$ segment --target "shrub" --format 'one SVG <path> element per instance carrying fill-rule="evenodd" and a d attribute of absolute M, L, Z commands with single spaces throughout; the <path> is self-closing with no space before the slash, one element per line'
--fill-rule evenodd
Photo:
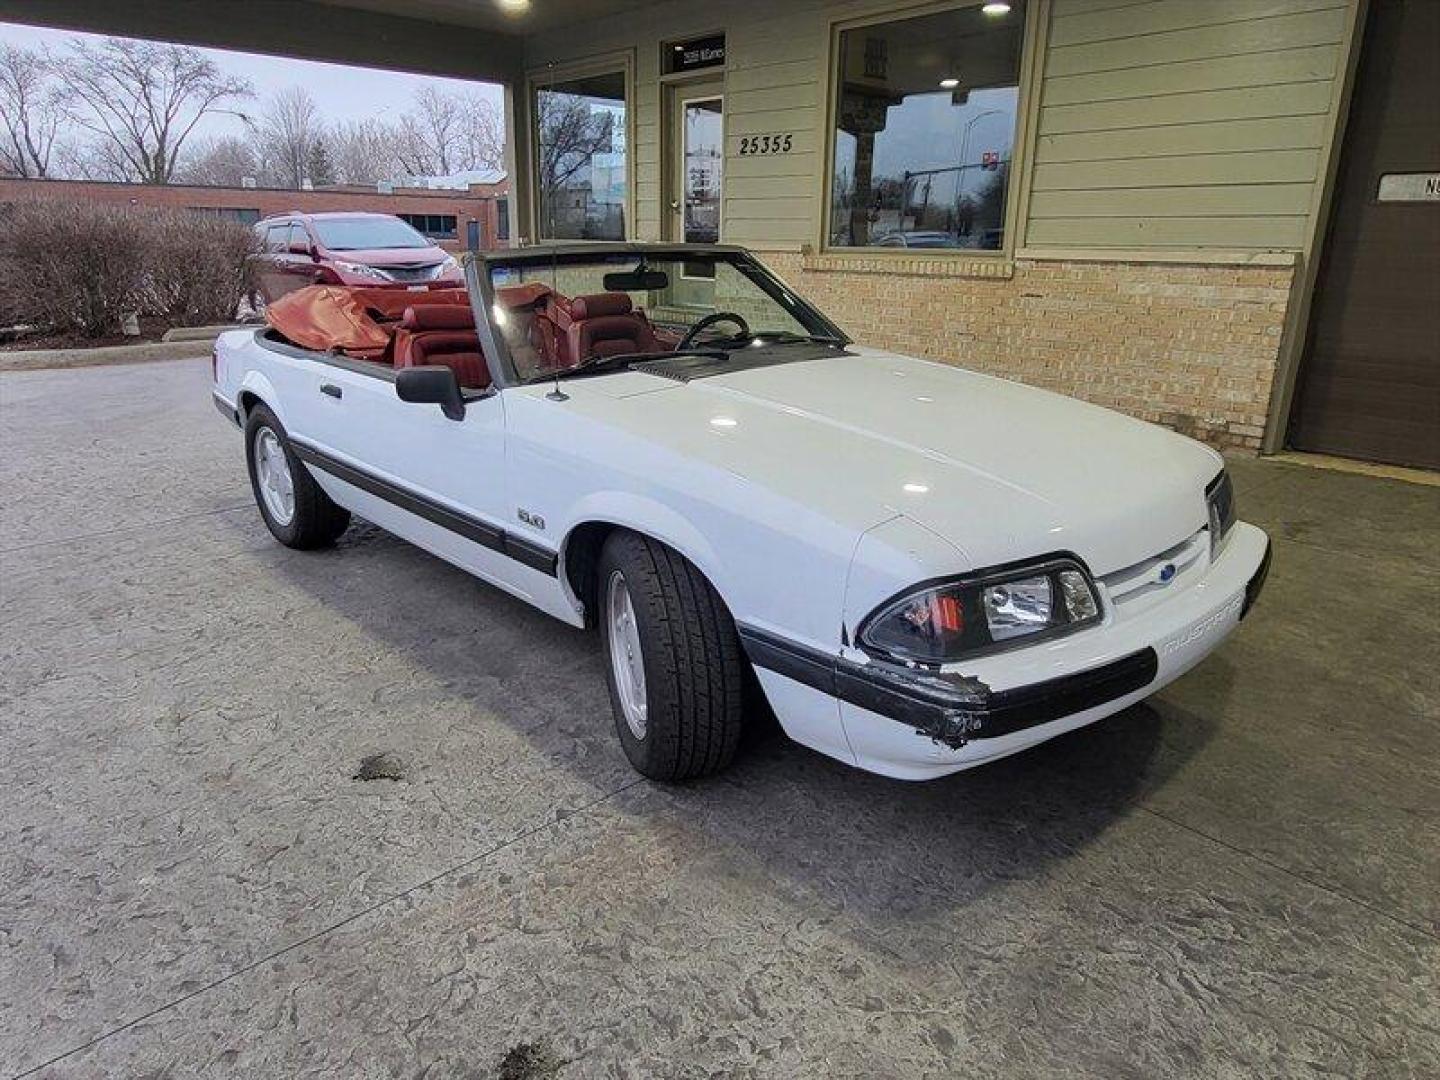
<path fill-rule="evenodd" d="M 256 248 L 253 230 L 237 222 L 197 212 L 168 210 L 156 213 L 148 223 L 148 235 L 145 253 L 146 287 L 141 312 L 161 316 L 173 326 L 194 326 L 227 321 L 234 318 L 239 304 L 249 290 L 249 256 Z"/>
<path fill-rule="evenodd" d="M 98 337 L 116 333 L 126 312 L 159 315 L 173 325 L 194 325 L 231 319 L 247 289 L 247 256 L 254 248 L 253 233 L 240 223 L 185 210 L 163 210 L 87 202 L 25 199 L 7 206 L 0 226 L 0 311 L 8 321 L 30 323 L 50 330 Z"/>
<path fill-rule="evenodd" d="M 99 336 L 117 332 L 122 314 L 133 309 L 144 280 L 143 260 L 137 256 L 144 244 L 145 229 L 142 215 L 132 208 L 83 203 L 25 200 L 10 205 L 0 225 L 0 307 L 10 319 L 50 329 Z"/>

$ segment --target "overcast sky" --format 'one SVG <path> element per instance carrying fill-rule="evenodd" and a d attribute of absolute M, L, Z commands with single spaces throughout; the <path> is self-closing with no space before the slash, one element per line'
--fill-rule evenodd
<path fill-rule="evenodd" d="M 377 117 L 387 119 L 403 113 L 417 88 L 428 83 L 450 89 L 482 92 L 500 108 L 503 99 L 499 85 L 212 49 L 200 49 L 228 73 L 250 79 L 257 94 L 256 100 L 238 107 L 244 111 L 256 110 L 267 95 L 291 85 L 302 85 L 310 92 L 323 116 L 329 122 Z M 0 39 L 11 45 L 34 48 L 44 44 L 57 53 L 76 40 L 100 41 L 98 36 L 0 22 Z M 241 120 L 232 116 L 207 116 L 195 132 L 202 137 L 227 134 L 246 135 Z"/>

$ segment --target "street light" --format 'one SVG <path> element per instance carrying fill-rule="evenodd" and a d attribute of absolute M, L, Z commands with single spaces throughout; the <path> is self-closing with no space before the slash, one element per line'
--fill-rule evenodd
<path fill-rule="evenodd" d="M 972 128 L 977 123 L 989 115 L 1004 115 L 1004 110 L 992 108 L 984 110 L 969 120 L 964 127 L 963 131 L 959 157 L 960 175 L 956 199 L 958 204 L 959 199 L 964 196 L 967 177 L 965 172 L 966 166 L 965 160 L 968 152 L 968 144 Z"/>

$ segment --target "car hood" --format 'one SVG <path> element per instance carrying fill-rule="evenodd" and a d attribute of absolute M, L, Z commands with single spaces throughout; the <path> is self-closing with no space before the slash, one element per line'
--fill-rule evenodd
<path fill-rule="evenodd" d="M 1173 546 L 1207 524 L 1204 488 L 1224 464 L 1219 455 L 1186 437 L 1093 405 L 1002 379 L 873 349 L 851 348 L 849 356 L 828 350 L 823 357 L 680 381 L 635 372 L 568 383 L 606 401 L 600 415 L 687 455 L 709 461 L 747 483 L 864 530 L 902 514 L 954 543 L 971 569 L 1064 550 L 1081 556 L 1097 575 L 1129 566 Z"/>
<path fill-rule="evenodd" d="M 447 253 L 439 247 L 432 246 L 423 248 L 383 249 L 327 249 L 331 257 L 338 259 L 375 267 L 404 266 L 427 266 L 437 264 L 445 258 Z"/>

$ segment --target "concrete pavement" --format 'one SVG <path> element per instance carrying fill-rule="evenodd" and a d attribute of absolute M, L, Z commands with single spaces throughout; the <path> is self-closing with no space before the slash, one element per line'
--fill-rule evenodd
<path fill-rule="evenodd" d="M 1241 515 L 1272 531 L 1275 563 L 1259 609 L 1213 659 L 1143 706 L 1017 757 L 939 782 L 911 786 L 852 771 L 768 733 L 722 777 L 683 787 L 657 787 L 630 771 L 611 730 L 598 644 L 363 523 L 330 552 L 296 553 L 274 544 L 251 504 L 238 434 L 213 411 L 205 360 L 0 375 L 0 1058 L 1 1076 L 493 1076 L 506 1060 L 516 1076 L 1400 1076 L 1440 1074 L 1440 498 L 1434 488 L 1250 460 L 1233 463 Z M 386 753 L 401 779 L 355 779 L 364 758 Z"/>

